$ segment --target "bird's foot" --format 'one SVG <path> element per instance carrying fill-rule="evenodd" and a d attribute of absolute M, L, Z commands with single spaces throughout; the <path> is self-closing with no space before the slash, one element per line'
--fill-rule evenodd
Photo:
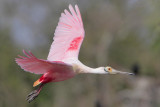
<path fill-rule="evenodd" d="M 39 94 L 38 90 L 35 90 L 33 91 L 28 95 L 26 99 L 29 103 L 35 99 Z"/>
<path fill-rule="evenodd" d="M 39 94 L 43 86 L 43 83 L 39 88 L 33 91 L 28 95 L 26 99 L 29 103 L 35 99 L 37 97 L 38 97 Z"/>

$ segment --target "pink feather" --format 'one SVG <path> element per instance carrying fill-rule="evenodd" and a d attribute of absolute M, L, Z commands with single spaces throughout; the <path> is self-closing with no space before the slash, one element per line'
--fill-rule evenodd
<path fill-rule="evenodd" d="M 84 31 L 83 24 L 81 16 L 79 9 L 77 5 L 75 5 L 75 11 L 71 5 L 69 5 L 69 8 L 70 12 L 69 12 L 66 10 L 64 10 L 64 13 L 62 13 L 57 27 L 55 31 L 54 41 L 51 46 L 49 54 L 47 59 L 51 61 L 64 61 L 65 59 L 74 58 L 78 59 L 78 55 L 79 53 L 80 47 L 84 38 Z"/>
<path fill-rule="evenodd" d="M 19 66 L 26 71 L 37 74 L 43 74 L 50 71 L 53 72 L 55 71 L 56 73 L 58 68 L 63 68 L 67 69 L 67 68 L 71 69 L 72 67 L 68 64 L 64 63 L 60 61 L 52 61 L 52 62 L 50 61 L 39 59 L 34 56 L 31 52 L 27 53 L 27 52 L 23 50 L 23 53 L 28 57 L 21 56 L 19 55 L 20 58 L 16 58 L 16 62 Z"/>

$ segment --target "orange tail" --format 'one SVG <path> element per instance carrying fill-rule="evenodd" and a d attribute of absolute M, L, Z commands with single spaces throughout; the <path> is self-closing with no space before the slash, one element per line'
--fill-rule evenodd
<path fill-rule="evenodd" d="M 34 82 L 33 87 L 34 87 L 40 84 L 41 83 L 39 78 L 38 80 Z"/>

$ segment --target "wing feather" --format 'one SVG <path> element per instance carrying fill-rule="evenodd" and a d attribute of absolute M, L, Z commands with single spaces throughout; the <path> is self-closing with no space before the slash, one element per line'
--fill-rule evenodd
<path fill-rule="evenodd" d="M 36 58 L 29 50 L 28 54 L 27 52 L 23 50 L 23 52 L 26 56 L 26 57 L 18 55 L 20 58 L 16 58 L 16 63 L 23 69 L 28 72 L 34 73 L 37 74 L 43 74 L 47 72 L 53 70 L 51 71 L 56 71 L 57 68 L 58 70 L 58 68 L 63 66 L 64 67 L 70 67 L 70 68 L 72 67 L 68 64 L 62 63 L 64 62 L 60 62 L 52 61 L 54 62 L 49 61 Z"/>
<path fill-rule="evenodd" d="M 84 38 L 84 31 L 83 24 L 81 16 L 79 9 L 77 5 L 75 5 L 75 11 L 74 9 L 70 4 L 69 7 L 70 13 L 69 11 L 65 9 L 63 14 L 62 12 L 60 17 L 58 25 L 55 31 L 53 39 L 54 39 L 54 41 L 51 46 L 49 54 L 47 59 L 50 61 L 65 61 L 65 59 L 72 58 L 78 58 L 78 54 L 79 54 L 80 47 Z"/>

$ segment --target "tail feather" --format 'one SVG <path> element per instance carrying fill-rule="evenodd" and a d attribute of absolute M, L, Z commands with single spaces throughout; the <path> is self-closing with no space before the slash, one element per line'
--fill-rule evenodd
<path fill-rule="evenodd" d="M 35 87 L 40 84 L 41 84 L 40 79 L 38 79 L 38 80 L 34 82 L 33 87 Z"/>

